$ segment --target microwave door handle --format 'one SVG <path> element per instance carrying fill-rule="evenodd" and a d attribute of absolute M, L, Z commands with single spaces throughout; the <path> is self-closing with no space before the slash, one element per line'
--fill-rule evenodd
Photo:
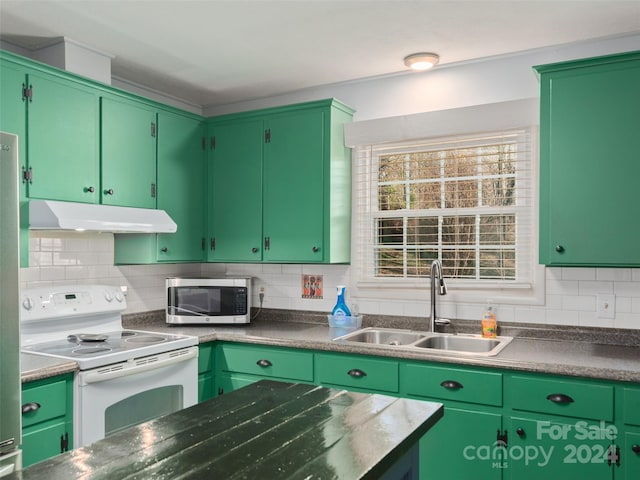
<path fill-rule="evenodd" d="M 198 312 L 197 311 L 182 307 L 176 306 L 171 307 L 182 312 L 186 312 L 197 316 L 207 316 L 207 314 L 206 313 Z"/>

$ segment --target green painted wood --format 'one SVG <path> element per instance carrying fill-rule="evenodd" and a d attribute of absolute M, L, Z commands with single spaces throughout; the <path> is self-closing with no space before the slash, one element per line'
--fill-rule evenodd
<path fill-rule="evenodd" d="M 43 422 L 31 427 L 26 427 L 23 429 L 21 450 L 22 448 L 22 461 L 25 468 L 33 464 L 50 458 L 63 453 L 61 450 L 61 437 L 69 433 L 69 426 L 63 419 L 59 418 L 51 421 Z"/>
<path fill-rule="evenodd" d="M 640 388 L 622 388 L 623 404 L 623 420 L 625 424 L 640 426 Z"/>
<path fill-rule="evenodd" d="M 203 261 L 204 253 L 203 246 L 205 213 L 205 151 L 203 147 L 204 131 L 204 124 L 199 120 L 167 112 L 162 111 L 158 113 L 158 167 L 157 199 L 158 207 L 166 211 L 179 226 L 175 234 L 159 234 L 157 238 L 158 242 L 158 261 Z"/>
<path fill-rule="evenodd" d="M 209 201 L 208 205 L 209 235 L 207 243 L 209 261 L 246 262 L 261 261 L 263 252 L 262 221 L 262 159 L 264 128 L 262 120 L 250 120 L 233 123 L 217 124 L 210 127 L 209 147 L 216 146 L 210 150 L 209 166 Z"/>
<path fill-rule="evenodd" d="M 535 377 L 514 375 L 506 379 L 505 390 L 509 395 L 511 408 L 518 410 L 544 413 L 571 417 L 609 421 L 614 421 L 614 388 L 609 385 L 565 379 L 559 380 Z M 552 401 L 546 397 L 558 394 L 569 396 L 574 402 L 560 403 Z"/>
<path fill-rule="evenodd" d="M 516 416 L 504 420 L 509 434 L 509 446 L 504 478 L 512 480 L 537 480 L 541 478 L 558 479 L 581 479 L 592 480 L 613 479 L 615 469 L 607 464 L 607 451 L 612 440 L 584 437 L 577 431 L 575 422 L 567 421 L 550 416 L 535 415 L 531 416 Z M 597 422 L 593 422 L 593 426 L 597 427 Z"/>
<path fill-rule="evenodd" d="M 27 143 L 26 128 L 26 103 L 22 98 L 22 88 L 26 86 L 28 69 L 15 64 L 0 57 L 0 131 L 11 133 L 18 135 L 18 142 L 19 162 L 18 169 L 21 173 L 27 166 L 26 147 Z M 20 266 L 24 268 L 29 266 L 29 229 L 27 194 L 27 182 L 20 182 L 20 207 L 21 211 L 20 222 Z"/>
<path fill-rule="evenodd" d="M 640 265 L 636 239 L 640 236 L 640 224 L 632 220 L 640 215 L 640 207 L 636 194 L 636 180 L 640 175 L 640 153 L 636 146 L 640 123 L 637 113 L 640 109 L 640 51 L 629 54 L 539 67 L 541 87 L 540 158 L 540 262 L 547 265 L 630 266 Z"/>
<path fill-rule="evenodd" d="M 23 385 L 22 396 L 22 401 L 23 405 L 29 403 L 38 403 L 40 406 L 37 410 L 23 414 L 22 419 L 23 427 L 27 427 L 44 421 L 59 417 L 64 417 L 66 414 L 67 400 L 66 396 L 67 392 L 67 386 L 65 379 L 53 381 L 28 383 Z"/>
<path fill-rule="evenodd" d="M 502 478 L 503 463 L 504 459 L 499 452 L 494 458 L 487 458 L 486 451 L 492 451 L 496 441 L 496 432 L 502 428 L 502 414 L 487 412 L 481 410 L 451 407 L 445 404 L 445 417 L 433 427 L 430 432 L 420 440 L 420 480 L 443 479 L 469 479 L 498 480 Z"/>
<path fill-rule="evenodd" d="M 264 346 L 252 345 L 230 344 L 224 343 L 217 348 L 216 367 L 220 371 L 242 373 L 256 375 L 266 378 L 278 377 L 276 378 L 306 381 L 313 381 L 313 352 L 290 349 L 283 349 Z"/>
<path fill-rule="evenodd" d="M 321 262 L 323 258 L 323 220 L 325 212 L 324 189 L 325 180 L 324 175 L 324 112 L 314 110 L 285 115 L 274 116 L 264 123 L 270 135 L 270 141 L 265 144 L 264 193 L 263 215 L 264 219 L 264 236 L 269 238 L 269 248 L 264 251 L 264 259 L 273 262 L 283 262 L 293 259 L 303 262 Z"/>
<path fill-rule="evenodd" d="M 635 452 L 640 446 L 640 431 L 636 431 L 634 432 L 625 432 L 623 439 L 623 443 L 621 447 L 621 460 L 620 473 L 616 472 L 615 477 L 616 479 L 629 480 L 635 480 L 640 478 L 640 453 Z"/>
<path fill-rule="evenodd" d="M 315 355 L 316 371 L 316 382 L 321 385 L 341 386 L 359 391 L 374 391 L 394 393 L 399 393 L 399 365 L 397 361 L 389 359 L 382 359 L 357 355 L 320 353 Z"/>
<path fill-rule="evenodd" d="M 404 366 L 402 374 L 402 391 L 410 396 L 414 395 L 439 399 L 496 406 L 502 406 L 502 374 L 457 368 L 437 367 L 422 363 L 412 363 Z"/>
<path fill-rule="evenodd" d="M 91 89 L 56 76 L 38 72 L 28 74 L 28 85 L 33 88 L 33 99 L 28 104 L 28 130 L 27 140 L 28 164 L 33 172 L 33 181 L 28 187 L 28 196 L 32 198 L 98 203 L 100 197 L 99 178 L 99 105 L 97 93 Z"/>
<path fill-rule="evenodd" d="M 25 467 L 61 453 L 61 436 L 68 437 L 68 448 L 73 449 L 73 376 L 69 374 L 30 382 L 22 385 L 22 404 L 33 403 L 39 404 L 39 409 L 22 414 L 22 439 L 23 463 Z"/>
<path fill-rule="evenodd" d="M 101 203 L 109 205 L 127 206 L 143 208 L 156 208 L 156 198 L 151 190 L 156 183 L 156 137 L 157 121 L 156 110 L 140 102 L 102 97 L 101 101 Z"/>
<path fill-rule="evenodd" d="M 291 263 L 348 263 L 350 258 L 351 198 L 351 161 L 349 149 L 344 147 L 343 125 L 351 120 L 353 111 L 334 100 L 324 100 L 213 118 L 209 120 L 211 136 L 215 141 L 210 168 L 209 223 L 210 239 L 215 239 L 215 249 L 209 252 L 209 261 L 229 261 Z M 242 177 L 243 182 L 229 180 Z"/>

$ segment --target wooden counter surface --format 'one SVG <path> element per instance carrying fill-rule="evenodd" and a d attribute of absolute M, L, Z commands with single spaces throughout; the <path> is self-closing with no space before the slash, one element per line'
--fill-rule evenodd
<path fill-rule="evenodd" d="M 310 385 L 285 383 L 263 380 L 254 384 L 183 410 L 120 432 L 86 447 L 68 452 L 10 475 L 8 479 L 67 480 L 80 478 L 90 480 L 144 479 L 165 480 L 192 479 L 342 479 L 347 480 L 383 478 L 411 453 L 416 451 L 418 441 L 443 415 L 442 404 L 373 394 L 356 393 Z"/>

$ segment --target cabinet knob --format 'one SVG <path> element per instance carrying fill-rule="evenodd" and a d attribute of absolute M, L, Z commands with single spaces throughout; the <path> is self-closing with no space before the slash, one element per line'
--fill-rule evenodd
<path fill-rule="evenodd" d="M 564 253 L 565 250 L 564 246 L 560 245 L 556 245 L 555 250 L 558 253 Z"/>
<path fill-rule="evenodd" d="M 168 248 L 166 246 L 161 248 L 161 252 L 166 253 L 168 252 Z"/>
<path fill-rule="evenodd" d="M 95 189 L 93 186 L 88 186 L 90 187 L 85 187 L 84 190 L 85 192 L 94 193 Z"/>
<path fill-rule="evenodd" d="M 559 393 L 555 393 L 547 396 L 546 399 L 554 403 L 561 404 L 567 404 L 575 402 L 573 398 L 567 395 Z"/>
<path fill-rule="evenodd" d="M 36 411 L 41 408 L 40 404 L 36 402 L 30 402 L 23 405 L 22 406 L 22 414 L 24 414 Z"/>
<path fill-rule="evenodd" d="M 107 195 L 112 195 L 114 194 L 114 190 L 112 189 L 106 189 L 105 191 L 104 189 L 104 194 Z"/>
<path fill-rule="evenodd" d="M 525 436 L 525 432 L 523 428 L 520 427 L 516 429 L 516 433 L 519 437 L 523 437 Z"/>
<path fill-rule="evenodd" d="M 355 378 L 358 378 L 365 377 L 367 374 L 363 371 L 359 369 L 352 369 L 348 371 L 347 374 Z"/>
<path fill-rule="evenodd" d="M 456 381 L 452 380 L 446 380 L 444 381 L 439 385 L 446 389 L 453 390 L 458 390 L 463 388 L 462 384 Z"/>
<path fill-rule="evenodd" d="M 259 366 L 264 368 L 272 366 L 272 364 L 269 360 L 265 359 L 261 359 L 256 362 L 256 364 Z"/>
<path fill-rule="evenodd" d="M 252 253 L 256 253 L 258 252 L 258 248 L 256 247 L 254 247 L 251 249 Z"/>
<path fill-rule="evenodd" d="M 316 253 L 319 251 L 319 247 L 315 246 L 313 246 L 312 249 L 313 252 Z"/>
<path fill-rule="evenodd" d="M 640 445 L 636 444 L 634 444 L 631 448 L 634 453 L 639 454 L 640 454 Z"/>

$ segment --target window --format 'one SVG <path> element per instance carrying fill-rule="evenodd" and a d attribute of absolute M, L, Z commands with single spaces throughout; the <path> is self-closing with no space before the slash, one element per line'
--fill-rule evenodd
<path fill-rule="evenodd" d="M 532 269 L 533 206 L 532 195 L 532 135 L 530 130 L 519 129 L 471 136 L 461 136 L 356 148 L 355 160 L 355 202 L 359 239 L 358 260 L 360 281 L 400 282 L 429 276 L 431 261 L 441 259 L 445 278 L 479 285 L 520 286 L 531 283 Z"/>

